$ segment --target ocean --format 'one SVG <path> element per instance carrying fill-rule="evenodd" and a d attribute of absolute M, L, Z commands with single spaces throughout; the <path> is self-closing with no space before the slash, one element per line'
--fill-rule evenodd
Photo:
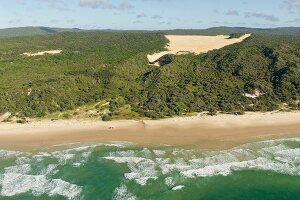
<path fill-rule="evenodd" d="M 141 147 L 128 142 L 113 142 L 109 144 L 67 144 L 59 146 L 47 147 L 29 152 L 16 151 L 4 149 L 0 150 L 0 199 L 17 200 L 33 200 L 37 199 L 48 200 L 72 199 L 111 200 L 295 200 L 300 199 L 300 138 L 270 140 L 244 144 L 227 150 L 213 150 L 197 148 L 178 147 L 166 145 L 161 146 Z"/>

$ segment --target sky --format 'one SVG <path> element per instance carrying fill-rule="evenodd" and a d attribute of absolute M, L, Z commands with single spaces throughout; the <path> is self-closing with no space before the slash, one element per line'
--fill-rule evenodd
<path fill-rule="evenodd" d="M 295 26 L 300 27 L 300 0 L 197 0 L 0 0 L 0 28 L 32 26 L 62 27 L 67 28 L 95 29 L 148 30 L 177 29 L 199 29 L 220 26 L 265 28 Z"/>

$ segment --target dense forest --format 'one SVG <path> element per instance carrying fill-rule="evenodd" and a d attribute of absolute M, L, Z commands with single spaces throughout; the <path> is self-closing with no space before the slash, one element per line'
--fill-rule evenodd
<path fill-rule="evenodd" d="M 163 50 L 167 42 L 163 32 L 64 32 L 40 36 L 22 37 L 0 39 L 0 114 L 10 112 L 19 117 L 44 117 L 52 113 L 67 112 L 66 118 L 78 115 L 78 108 L 87 105 L 92 105 L 92 109 L 99 110 L 95 116 L 106 120 L 124 118 L 136 118 L 145 117 L 154 119 L 194 112 L 209 111 L 212 115 L 217 111 L 242 113 L 246 111 L 268 111 L 275 110 L 284 104 L 293 109 L 299 109 L 300 91 L 300 36 L 296 34 L 284 34 L 254 33 L 251 37 L 240 43 L 199 55 L 190 54 L 172 56 L 172 63 L 161 67 L 148 65 L 147 54 Z M 55 49 L 62 49 L 62 54 L 31 57 L 20 55 L 25 52 L 35 52 Z M 258 98 L 251 98 L 244 94 L 252 95 L 259 92 Z"/>
<path fill-rule="evenodd" d="M 0 38 L 5 38 L 20 37 L 29 36 L 46 35 L 58 33 L 63 32 L 84 32 L 85 30 L 75 28 L 71 29 L 65 28 L 60 28 L 42 27 L 20 27 L 18 28 L 12 28 L 0 29 Z"/>
<path fill-rule="evenodd" d="M 187 35 L 185 34 L 194 35 L 217 35 L 224 34 L 228 35 L 233 34 L 249 33 L 260 34 L 283 35 L 300 35 L 300 27 L 293 27 L 271 28 L 257 28 L 235 27 L 225 27 L 227 26 L 220 27 L 216 27 L 205 29 L 179 29 L 171 30 L 155 31 L 119 30 L 113 30 L 109 29 L 103 30 L 90 30 L 74 28 L 62 28 L 44 27 L 38 26 L 40 27 L 24 27 L 12 28 L 0 29 L 0 38 L 4 38 L 21 37 L 28 36 L 49 35 L 64 32 L 105 32 L 114 33 L 118 32 L 137 33 L 150 33 L 157 32 L 167 34 L 173 34 Z"/>

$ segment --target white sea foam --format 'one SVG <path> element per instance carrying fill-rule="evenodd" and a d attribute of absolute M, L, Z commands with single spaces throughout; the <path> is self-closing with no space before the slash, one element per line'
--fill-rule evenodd
<path fill-rule="evenodd" d="M 183 189 L 185 186 L 183 185 L 178 185 L 180 186 L 173 187 L 172 190 L 174 191 Z"/>
<path fill-rule="evenodd" d="M 151 179 L 157 179 L 157 172 L 155 168 L 156 167 L 155 162 L 149 159 L 137 157 L 115 157 L 111 156 L 109 157 L 104 157 L 104 159 L 111 160 L 112 160 L 117 163 L 127 163 L 127 165 L 131 172 L 130 173 L 126 173 L 125 172 L 124 177 L 129 180 L 135 180 L 138 184 L 142 185 L 146 185 L 148 180 Z"/>
<path fill-rule="evenodd" d="M 126 185 L 127 180 L 132 180 L 137 184 L 143 186 L 147 185 L 151 181 L 157 181 L 158 177 L 165 177 L 164 184 L 172 189 L 183 186 L 180 177 L 184 180 L 188 178 L 206 177 L 219 175 L 226 176 L 230 174 L 234 171 L 246 170 L 250 169 L 257 170 L 266 170 L 296 176 L 300 176 L 300 150 L 299 146 L 300 138 L 293 138 L 289 139 L 274 140 L 245 144 L 229 150 L 219 151 L 175 149 L 171 147 L 165 147 L 153 150 L 145 148 L 141 150 L 114 149 L 102 159 L 110 160 L 118 164 L 126 165 L 129 171 L 124 174 L 124 182 L 114 191 L 114 199 L 130 199 L 134 200 L 138 198 L 130 193 Z M 59 195 L 69 199 L 72 199 L 80 196 L 81 187 L 64 181 L 60 179 L 50 179 L 51 175 L 58 174 L 61 165 L 68 165 L 74 167 L 78 167 L 83 165 L 88 161 L 96 147 L 105 146 L 124 148 L 123 144 L 114 143 L 112 144 L 100 144 L 85 146 L 80 146 L 65 150 L 47 153 L 42 151 L 36 155 L 14 151 L 0 150 L 0 159 L 12 158 L 16 158 L 12 165 L 1 170 L 0 179 L 0 194 L 3 196 L 13 196 L 30 192 L 36 196 L 46 194 L 50 196 Z M 35 169 L 35 175 L 32 175 L 32 169 Z"/>
<path fill-rule="evenodd" d="M 149 178 L 155 179 L 163 175 L 168 177 L 165 180 L 165 184 L 170 187 L 175 185 L 173 177 L 174 174 L 178 174 L 183 177 L 190 178 L 216 176 L 216 175 L 227 176 L 234 171 L 249 170 L 247 169 L 273 171 L 277 173 L 287 174 L 296 176 L 300 176 L 300 148 L 297 148 L 288 146 L 287 142 L 299 142 L 299 138 L 292 138 L 290 139 L 272 140 L 246 144 L 229 150 L 219 151 L 190 150 L 168 148 L 163 150 L 152 150 L 144 149 L 141 151 L 135 150 L 117 151 L 104 158 L 122 164 L 126 164 L 130 172 L 124 174 L 124 177 L 129 180 L 134 180 L 141 185 L 146 185 Z"/>
<path fill-rule="evenodd" d="M 279 145 L 268 147 L 263 148 L 260 150 L 270 153 L 272 153 L 280 151 L 286 150 L 290 149 L 288 147 L 282 144 L 279 144 Z"/>
<path fill-rule="evenodd" d="M 1 184 L 2 186 L 1 195 L 4 196 L 9 197 L 17 195 L 28 192 L 32 192 L 32 194 L 37 196 L 43 194 L 48 194 L 49 196 L 60 195 L 65 197 L 69 199 L 73 199 L 79 195 L 81 191 L 81 187 L 64 181 L 59 179 L 48 180 L 45 175 L 26 175 L 18 173 L 5 173 Z"/>
<path fill-rule="evenodd" d="M 298 149 L 287 149 L 275 152 L 274 154 L 278 156 L 285 157 L 285 158 L 289 158 L 290 160 L 294 160 L 298 158 L 300 158 L 300 148 L 296 148 Z"/>
<path fill-rule="evenodd" d="M 165 151 L 161 150 L 153 150 L 153 153 L 157 156 L 163 156 L 167 153 Z"/>
<path fill-rule="evenodd" d="M 0 173 L 0 196 L 13 196 L 28 192 L 38 196 L 44 194 L 51 196 L 59 195 L 68 199 L 72 199 L 80 195 L 81 187 L 67 182 L 60 179 L 50 179 L 49 177 L 59 172 L 58 165 L 70 165 L 77 168 L 87 162 L 94 148 L 101 146 L 105 146 L 122 148 L 130 144 L 122 141 L 109 144 L 100 144 L 79 146 L 64 150 L 51 152 L 40 152 L 36 154 L 33 154 L 15 151 L 0 150 L 0 159 L 3 159 L 15 157 L 16 159 L 13 165 L 0 170 L 3 174 Z M 136 181 L 144 185 L 148 180 L 155 177 L 150 177 L 136 176 Z M 34 169 L 34 175 L 32 174 L 32 169 Z"/>
<path fill-rule="evenodd" d="M 133 195 L 133 194 L 129 192 L 126 186 L 127 185 L 122 184 L 122 185 L 114 190 L 113 199 L 114 200 L 137 200 L 137 197 Z"/>
<path fill-rule="evenodd" d="M 21 152 L 15 151 L 4 150 L 0 150 L 0 158 L 3 159 L 9 158 L 15 156 L 17 156 L 21 154 Z"/>
<path fill-rule="evenodd" d="M 17 160 L 14 162 L 18 165 L 28 164 L 31 163 L 32 160 L 28 157 L 23 156 L 21 157 L 17 157 Z"/>
<path fill-rule="evenodd" d="M 173 177 L 169 177 L 165 178 L 165 185 L 170 186 L 168 187 L 173 187 L 175 185 L 175 181 L 174 181 Z"/>
<path fill-rule="evenodd" d="M 41 157 L 43 158 L 48 157 L 52 157 L 57 159 L 59 163 L 59 164 L 64 165 L 68 163 L 70 163 L 73 167 L 77 167 L 81 166 L 85 163 L 86 163 L 88 159 L 91 155 L 93 150 L 97 147 L 105 146 L 109 147 L 126 148 L 124 147 L 134 144 L 130 142 L 122 142 L 114 141 L 116 142 L 108 143 L 100 143 L 89 145 L 79 146 L 68 149 L 67 150 L 57 151 L 50 153 L 51 154 L 42 152 L 35 156 L 37 157 Z"/>
<path fill-rule="evenodd" d="M 107 144 L 108 143 L 102 145 L 106 146 L 115 147 L 122 148 L 133 145 L 135 143 L 124 141 L 112 141 L 111 143 Z"/>
<path fill-rule="evenodd" d="M 179 149 L 175 149 L 175 151 L 174 149 L 172 153 L 174 156 L 185 155 L 189 155 L 194 152 L 191 150 Z"/>
<path fill-rule="evenodd" d="M 32 156 L 32 159 L 37 162 L 41 162 L 46 158 L 51 157 L 51 154 L 46 152 L 40 152 L 37 154 Z"/>
<path fill-rule="evenodd" d="M 19 165 L 8 167 L 7 167 L 3 170 L 5 170 L 5 173 L 17 173 L 26 174 L 31 172 L 31 165 L 29 164 L 22 164 L 24 165 Z"/>
<path fill-rule="evenodd" d="M 71 184 L 62 180 L 58 179 L 53 179 L 50 183 L 48 187 L 49 192 L 47 193 L 51 196 L 53 196 L 58 195 L 66 197 L 69 199 L 73 199 L 77 197 L 78 197 L 81 192 L 81 187 L 74 184 Z"/>
<path fill-rule="evenodd" d="M 89 146 L 82 146 L 65 150 L 61 151 L 56 151 L 51 153 L 51 156 L 57 159 L 59 163 L 59 164 L 64 165 L 68 163 L 74 164 L 72 163 L 78 163 L 82 164 L 86 162 L 89 156 L 90 156 L 93 149 L 99 145 L 91 145 Z M 78 162 L 79 161 L 81 162 Z"/>
<path fill-rule="evenodd" d="M 4 177 L 4 175 L 2 174 L 0 174 L 0 185 L 2 185 Z"/>
<path fill-rule="evenodd" d="M 71 153 L 66 152 L 62 152 L 60 151 L 58 152 L 54 152 L 52 153 L 53 157 L 55 157 L 61 165 L 65 165 L 69 160 L 73 159 L 75 155 Z"/>
<path fill-rule="evenodd" d="M 53 175 L 57 173 L 58 172 L 57 167 L 59 165 L 55 164 L 49 164 L 46 168 L 42 169 L 41 174 L 48 175 Z"/>
<path fill-rule="evenodd" d="M 116 157 L 110 156 L 108 157 L 104 157 L 104 159 L 116 161 L 114 162 L 119 163 L 132 163 L 136 164 L 144 160 L 146 160 L 145 158 L 137 157 Z"/>

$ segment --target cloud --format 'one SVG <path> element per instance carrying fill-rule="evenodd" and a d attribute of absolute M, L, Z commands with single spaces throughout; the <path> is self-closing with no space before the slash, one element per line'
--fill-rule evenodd
<path fill-rule="evenodd" d="M 215 14 L 219 14 L 219 10 L 215 10 L 217 9 L 213 10 L 214 15 Z"/>
<path fill-rule="evenodd" d="M 52 19 L 51 18 L 50 23 L 58 23 L 58 20 L 56 19 Z"/>
<path fill-rule="evenodd" d="M 137 21 L 133 21 L 133 24 L 142 24 L 144 22 L 140 20 L 135 20 Z"/>
<path fill-rule="evenodd" d="M 80 6 L 85 7 L 90 7 L 95 8 L 100 7 L 105 9 L 107 8 L 111 8 L 112 5 L 111 5 L 109 1 L 105 0 L 80 0 L 79 2 Z"/>
<path fill-rule="evenodd" d="M 280 21 L 281 20 L 273 15 L 271 15 L 263 13 L 253 13 L 247 12 L 246 14 L 245 12 L 245 17 L 248 18 L 253 17 L 263 19 L 267 21 L 276 22 Z"/>
<path fill-rule="evenodd" d="M 284 0 L 283 3 L 283 8 L 287 9 L 290 13 L 299 12 L 300 12 L 300 0 Z"/>
<path fill-rule="evenodd" d="M 154 15 L 150 18 L 155 19 L 162 19 L 163 17 L 159 15 Z"/>
<path fill-rule="evenodd" d="M 127 2 L 124 2 L 116 6 L 113 7 L 120 10 L 129 10 L 134 8 L 135 7 L 131 4 Z"/>
<path fill-rule="evenodd" d="M 224 14 L 231 16 L 239 16 L 239 12 L 236 10 L 229 10 Z"/>
<path fill-rule="evenodd" d="M 168 21 L 162 21 L 157 24 L 161 25 L 172 25 L 172 22 Z"/>
<path fill-rule="evenodd" d="M 136 18 L 144 18 L 148 16 L 144 13 L 141 13 L 137 15 Z"/>
<path fill-rule="evenodd" d="M 290 21 L 286 21 L 289 23 L 299 23 L 300 25 L 300 18 L 296 18 L 298 19 L 294 19 Z"/>
<path fill-rule="evenodd" d="M 128 10 L 134 8 L 132 7 L 134 6 L 127 2 L 123 2 L 119 4 L 114 4 L 109 0 L 80 0 L 79 3 L 80 6 L 85 7 L 95 8 L 108 9 Z"/>
<path fill-rule="evenodd" d="M 12 19 L 14 20 L 9 20 L 8 23 L 11 24 L 18 24 L 22 22 L 22 19 Z"/>
<path fill-rule="evenodd" d="M 39 5 L 44 4 L 50 7 L 51 8 L 52 8 L 63 11 L 70 11 L 70 9 L 69 9 L 65 0 L 36 0 L 34 1 L 38 2 Z"/>
<path fill-rule="evenodd" d="M 74 19 L 70 19 L 66 21 L 68 24 L 74 24 L 75 22 L 75 20 Z"/>

